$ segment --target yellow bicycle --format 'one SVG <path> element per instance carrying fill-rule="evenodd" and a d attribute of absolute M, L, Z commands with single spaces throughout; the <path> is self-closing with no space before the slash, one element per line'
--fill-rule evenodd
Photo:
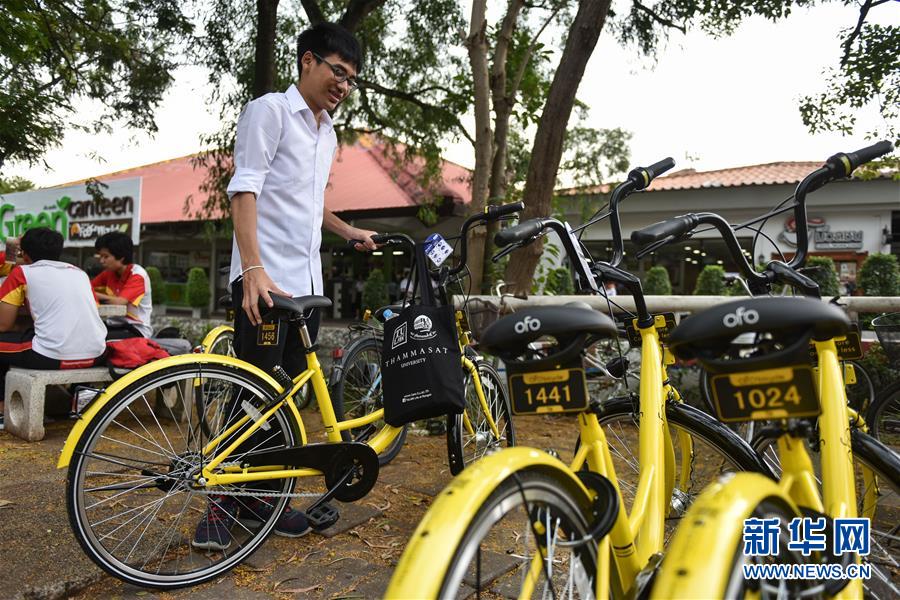
<path fill-rule="evenodd" d="M 525 245 L 550 229 L 557 234 L 574 268 L 576 287 L 583 292 L 599 293 L 594 271 L 629 287 L 634 295 L 637 314 L 634 324 L 641 339 L 641 373 L 639 398 L 628 397 L 599 403 L 588 400 L 582 353 L 600 338 L 619 336 L 617 324 L 601 313 L 577 306 L 525 308 L 497 321 L 484 332 L 479 344 L 505 360 L 514 415 L 570 413 L 576 415 L 580 442 L 570 465 L 548 452 L 526 447 L 509 448 L 488 456 L 468 467 L 437 497 L 409 541 L 385 594 L 390 598 L 450 598 L 474 593 L 511 597 L 620 597 L 645 587 L 641 574 L 655 565 L 665 544 L 667 520 L 679 517 L 693 498 L 688 485 L 699 477 L 715 477 L 724 471 L 749 470 L 767 474 L 766 467 L 745 441 L 706 414 L 681 403 L 665 372 L 671 357 L 660 344 L 660 333 L 672 325 L 664 316 L 648 313 L 638 278 L 618 268 L 618 252 L 611 263 L 589 263 L 570 227 L 554 219 L 534 219 L 498 233 L 497 246 Z M 650 167 L 635 169 L 613 193 L 610 212 L 615 214 L 615 204 L 632 191 L 645 188 L 655 176 L 674 165 L 670 158 Z M 620 421 L 640 420 L 635 434 L 621 435 Z M 639 448 L 636 461 L 628 448 Z M 535 341 L 545 350 L 535 354 Z M 638 477 L 632 486 L 632 468 Z"/>
<path fill-rule="evenodd" d="M 818 300 L 799 298 L 753 298 L 732 302 L 693 316 L 673 331 L 668 341 L 679 358 L 697 358 L 709 373 L 718 416 L 729 421 L 775 420 L 778 428 L 767 435 L 777 446 L 778 481 L 751 474 L 736 474 L 713 485 L 694 502 L 674 537 L 654 583 L 652 594 L 664 598 L 734 598 L 752 596 L 771 598 L 827 597 L 858 598 L 864 596 L 895 598 L 898 594 L 897 495 L 900 491 L 900 457 L 867 433 L 859 415 L 849 407 L 836 342 L 844 343 L 851 323 L 841 310 Z M 891 143 L 882 142 L 854 153 L 835 155 L 798 185 L 795 197 L 795 215 L 798 226 L 798 251 L 789 263 L 773 261 L 758 274 L 745 259 L 730 225 L 716 214 L 706 213 L 684 215 L 634 233 L 631 239 L 640 244 L 680 239 L 701 223 L 718 229 L 754 293 L 765 293 L 773 283 L 789 285 L 815 296 L 817 284 L 798 271 L 804 262 L 808 246 L 805 195 L 835 179 L 849 176 L 858 165 L 892 150 Z M 859 516 L 869 519 L 869 552 L 851 544 L 844 553 L 837 543 L 837 519 L 853 519 Z M 771 548 L 766 552 L 748 551 L 744 536 L 747 519 L 771 523 Z M 723 359 L 734 336 L 753 332 L 759 341 L 760 351 L 740 359 Z M 814 519 L 821 542 L 803 549 L 803 540 L 792 521 L 804 517 Z M 806 579 L 788 575 L 787 571 L 756 572 L 748 568 L 763 565 L 811 566 Z M 814 343 L 818 367 L 812 368 L 808 351 L 810 340 Z M 818 470 L 808 448 L 818 450 Z M 867 566 L 868 578 L 853 577 Z"/>
<path fill-rule="evenodd" d="M 166 589 L 199 584 L 230 570 L 260 547 L 292 496 L 316 498 L 306 510 L 311 520 L 325 526 L 337 517 L 328 500 L 354 501 L 366 495 L 377 480 L 380 454 L 390 447 L 403 429 L 383 424 L 383 408 L 354 419 L 338 419 L 330 398 L 327 382 L 303 317 L 310 309 L 331 307 L 330 299 L 319 296 L 289 298 L 273 295 L 274 307 L 260 306 L 266 322 L 297 321 L 308 367 L 293 378 L 277 366 L 272 374 L 230 356 L 208 354 L 185 354 L 150 363 L 117 380 L 91 404 L 73 428 L 62 451 L 57 468 L 68 468 L 66 497 L 71 526 L 85 553 L 105 571 L 133 584 Z M 209 507 L 220 507 L 225 498 L 239 506 L 237 518 L 229 517 L 230 541 L 222 550 L 197 549 L 191 543 L 196 525 Z M 328 442 L 310 444 L 295 399 L 305 385 L 312 385 Z M 464 409 L 484 411 L 485 415 L 466 415 L 470 422 L 486 420 L 495 431 L 498 426 L 483 394 L 477 366 L 464 354 L 461 362 L 474 381 L 479 402 Z M 496 219 L 521 209 L 517 204 L 493 207 L 467 221 L 473 223 Z M 325 482 L 295 493 L 295 482 L 312 477 Z M 353 441 L 343 441 L 349 431 L 355 431 Z M 167 401 L 159 402 L 160 392 L 165 390 Z"/>

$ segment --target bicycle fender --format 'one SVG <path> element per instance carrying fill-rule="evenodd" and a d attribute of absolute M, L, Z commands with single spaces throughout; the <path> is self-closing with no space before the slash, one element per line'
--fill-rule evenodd
<path fill-rule="evenodd" d="M 204 352 L 207 352 L 214 340 L 221 334 L 229 331 L 233 332 L 233 327 L 229 325 L 220 325 L 209 331 L 202 341 L 200 345 Z"/>
<path fill-rule="evenodd" d="M 793 502 L 772 479 L 757 473 L 742 472 L 727 474 L 706 488 L 691 506 L 678 528 L 667 550 L 652 590 L 653 597 L 682 598 L 723 598 L 724 587 L 732 571 L 735 554 L 741 551 L 743 523 L 763 500 L 776 498 L 797 515 L 801 514 Z M 698 576 L 697 569 L 702 569 L 704 576 Z"/>
<path fill-rule="evenodd" d="M 235 367 L 251 373 L 266 382 L 276 394 L 280 393 L 284 390 L 270 375 L 258 368 L 244 361 L 218 354 L 209 354 L 189 353 L 157 360 L 135 369 L 126 375 L 112 383 L 98 398 L 91 403 L 87 410 L 76 422 L 66 440 L 57 464 L 58 469 L 67 467 L 80 439 L 91 420 L 119 393 L 142 378 L 156 372 L 170 367 L 188 364 L 216 364 Z"/>
<path fill-rule="evenodd" d="M 576 496 L 581 495 L 589 504 L 593 496 L 575 474 L 563 462 L 540 450 L 524 447 L 510 447 L 485 457 L 469 466 L 453 479 L 447 487 L 439 494 L 411 537 L 390 582 L 384 598 L 437 598 L 442 581 L 425 581 L 418 574 L 433 571 L 437 562 L 448 567 L 456 550 L 456 545 L 462 538 L 471 520 L 492 492 L 515 472 L 534 470 L 546 472 L 554 476 Z M 447 540 L 435 548 L 434 540 Z"/>

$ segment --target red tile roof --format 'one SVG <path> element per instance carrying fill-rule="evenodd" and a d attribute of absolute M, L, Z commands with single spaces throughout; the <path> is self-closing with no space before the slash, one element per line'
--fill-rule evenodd
<path fill-rule="evenodd" d="M 413 161 L 402 167 L 385 155 L 385 146 L 363 136 L 354 144 L 341 146 L 337 153 L 325 194 L 326 206 L 334 212 L 360 211 L 417 206 L 427 193 L 416 181 L 416 175 L 422 171 L 422 161 Z M 184 213 L 186 199 L 192 198 L 192 209 L 198 207 L 205 196 L 199 189 L 206 176 L 205 169 L 194 169 L 191 161 L 194 154 L 95 177 L 101 181 L 110 181 L 142 176 L 141 223 L 155 223 L 194 220 Z M 471 199 L 469 170 L 448 160 L 443 162 L 443 183 L 431 192 L 467 204 Z"/>
<path fill-rule="evenodd" d="M 699 172 L 693 169 L 683 169 L 656 179 L 647 190 L 650 191 L 679 190 L 760 185 L 797 184 L 807 175 L 822 164 L 821 162 L 779 162 Z M 606 194 L 613 188 L 605 184 L 587 188 L 571 188 L 559 191 L 561 195 Z"/>

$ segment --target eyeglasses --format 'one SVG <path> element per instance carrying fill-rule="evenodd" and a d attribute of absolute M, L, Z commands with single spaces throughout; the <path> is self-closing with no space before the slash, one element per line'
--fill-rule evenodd
<path fill-rule="evenodd" d="M 311 53 L 315 58 L 329 67 L 331 70 L 337 83 L 342 83 L 347 82 L 351 92 L 357 89 L 359 84 L 355 77 L 351 77 L 343 67 L 331 63 L 315 53 Z"/>

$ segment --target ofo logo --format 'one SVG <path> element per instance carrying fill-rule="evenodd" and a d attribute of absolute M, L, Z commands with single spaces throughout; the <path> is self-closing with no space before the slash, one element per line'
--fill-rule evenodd
<path fill-rule="evenodd" d="M 756 324 L 759 319 L 759 315 L 757 311 L 752 309 L 748 310 L 742 306 L 737 308 L 735 312 L 724 315 L 723 321 L 724 325 L 729 328 L 734 328 L 745 324 L 750 325 Z"/>
<path fill-rule="evenodd" d="M 539 330 L 541 323 L 538 319 L 527 315 L 525 318 L 514 325 L 515 332 L 519 334 L 524 334 L 530 331 L 533 332 Z"/>

